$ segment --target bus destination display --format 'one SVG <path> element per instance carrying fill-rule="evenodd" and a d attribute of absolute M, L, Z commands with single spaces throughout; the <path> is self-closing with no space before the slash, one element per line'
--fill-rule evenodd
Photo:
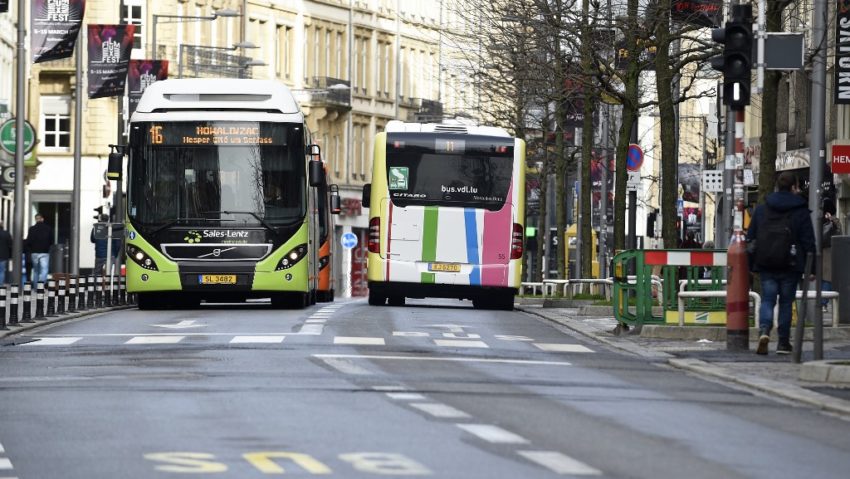
<path fill-rule="evenodd" d="M 249 146 L 286 145 L 284 129 L 273 124 L 253 122 L 180 122 L 182 123 L 151 124 L 147 133 L 149 143 L 153 145 L 190 146 L 212 146 L 216 145 L 231 146 Z"/>

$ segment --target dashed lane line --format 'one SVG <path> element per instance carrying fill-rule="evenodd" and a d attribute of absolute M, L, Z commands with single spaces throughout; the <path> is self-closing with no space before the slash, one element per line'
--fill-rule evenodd
<path fill-rule="evenodd" d="M 576 344 L 545 343 L 531 343 L 536 347 L 547 352 L 559 352 L 582 353 L 593 353 L 594 351 L 582 345 Z"/>
<path fill-rule="evenodd" d="M 388 398 L 399 401 L 420 401 L 427 399 L 423 395 L 416 393 L 395 392 L 391 392 L 386 394 Z"/>
<path fill-rule="evenodd" d="M 231 339 L 230 344 L 254 344 L 258 343 L 263 344 L 277 344 L 283 342 L 286 336 L 236 336 Z"/>
<path fill-rule="evenodd" d="M 0 470 L 12 470 L 13 466 L 10 459 L 6 458 L 0 458 Z"/>
<path fill-rule="evenodd" d="M 570 362 L 558 361 L 526 360 L 487 358 L 464 357 L 442 356 L 415 356 L 393 355 L 367 355 L 345 354 L 315 354 L 312 356 L 320 359 L 327 358 L 340 358 L 355 359 L 378 360 L 428 361 L 455 362 L 482 363 L 514 364 L 519 365 L 535 365 L 558 366 L 572 366 Z"/>
<path fill-rule="evenodd" d="M 485 342 L 476 340 L 469 340 L 447 339 L 435 339 L 434 342 L 436 346 L 445 347 L 454 347 L 477 348 L 490 348 Z"/>
<path fill-rule="evenodd" d="M 519 455 L 560 475 L 602 475 L 601 471 L 577 460 L 562 453 L 555 451 L 517 451 Z"/>
<path fill-rule="evenodd" d="M 69 345 L 73 344 L 82 339 L 82 337 L 50 337 L 48 338 L 40 338 L 35 341 L 27 343 L 21 344 L 21 346 L 56 346 Z"/>
<path fill-rule="evenodd" d="M 446 419 L 453 419 L 470 418 L 469 414 L 448 405 L 439 403 L 410 403 L 409 405 L 426 413 L 437 418 Z"/>
<path fill-rule="evenodd" d="M 485 441 L 496 444 L 527 444 L 530 442 L 523 437 L 511 432 L 497 426 L 485 424 L 457 424 L 457 427 L 476 436 Z"/>
<path fill-rule="evenodd" d="M 160 344 L 176 344 L 183 340 L 186 336 L 136 336 L 125 342 L 126 345 L 138 345 L 145 344 L 143 345 Z"/>
<path fill-rule="evenodd" d="M 385 339 L 378 337 L 356 337 L 334 336 L 334 345 L 378 345 L 382 346 L 385 345 Z"/>

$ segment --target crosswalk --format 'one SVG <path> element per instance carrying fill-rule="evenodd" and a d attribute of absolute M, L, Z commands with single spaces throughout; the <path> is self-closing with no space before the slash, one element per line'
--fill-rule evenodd
<path fill-rule="evenodd" d="M 250 345 L 279 345 L 285 343 L 303 343 L 308 339 L 302 334 L 252 334 L 200 333 L 170 334 L 160 333 L 158 334 L 97 334 L 74 336 L 30 336 L 30 341 L 18 343 L 19 347 L 91 346 L 110 344 L 119 344 L 128 346 L 175 345 L 191 343 L 196 345 L 202 342 L 207 344 Z M 408 346 L 413 342 L 423 346 L 427 345 L 445 349 L 487 349 L 504 346 L 509 343 L 528 351 L 559 353 L 594 353 L 592 349 L 580 344 L 537 342 L 533 340 L 520 342 L 513 340 L 494 337 L 487 340 L 444 339 L 431 336 L 394 336 L 387 337 L 355 336 L 318 336 L 310 335 L 310 344 L 323 344 L 339 346 L 368 346 L 377 347 Z"/>

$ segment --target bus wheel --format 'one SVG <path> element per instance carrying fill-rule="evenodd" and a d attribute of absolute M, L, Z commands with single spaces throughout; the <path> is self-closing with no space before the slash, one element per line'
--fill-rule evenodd
<path fill-rule="evenodd" d="M 158 296 L 153 293 L 137 293 L 137 303 L 138 309 L 143 310 L 150 310 L 157 309 L 162 307 L 162 298 Z"/>
<path fill-rule="evenodd" d="M 383 296 L 373 292 L 374 291 L 370 291 L 369 294 L 368 304 L 374 306 L 381 306 L 385 305 L 387 298 L 386 296 Z"/>
<path fill-rule="evenodd" d="M 472 301 L 474 309 L 487 309 L 487 300 L 484 298 L 474 298 Z"/>
<path fill-rule="evenodd" d="M 283 293 L 272 296 L 271 299 L 272 307 L 276 309 L 303 309 L 309 305 L 309 293 Z"/>
<path fill-rule="evenodd" d="M 405 304 L 405 296 L 393 295 L 388 298 L 388 304 L 391 306 L 404 306 Z"/>

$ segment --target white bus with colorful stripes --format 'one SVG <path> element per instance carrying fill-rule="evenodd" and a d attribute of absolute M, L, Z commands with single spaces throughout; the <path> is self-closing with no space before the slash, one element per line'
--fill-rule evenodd
<path fill-rule="evenodd" d="M 368 253 L 369 303 L 373 305 L 403 305 L 406 298 L 441 297 L 471 299 L 475 308 L 511 310 L 521 281 L 525 212 L 525 141 L 513 138 L 502 128 L 459 124 L 409 123 L 391 121 L 375 139 L 372 182 L 364 187 L 363 202 L 370 210 Z"/>

